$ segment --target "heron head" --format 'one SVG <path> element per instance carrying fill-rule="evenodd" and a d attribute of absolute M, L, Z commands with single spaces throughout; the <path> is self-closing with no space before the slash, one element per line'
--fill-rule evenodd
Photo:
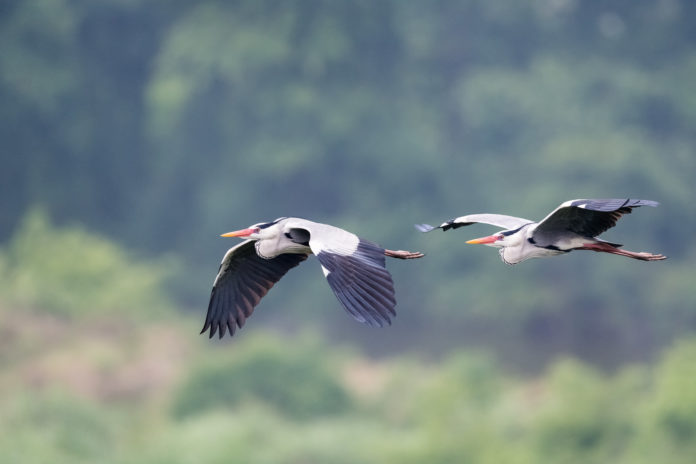
<path fill-rule="evenodd" d="M 237 237 L 255 240 L 261 240 L 275 236 L 278 232 L 278 224 L 283 218 L 279 218 L 271 222 L 258 223 L 248 227 L 248 228 L 226 233 L 221 235 L 223 237 Z"/>
<path fill-rule="evenodd" d="M 503 247 L 507 244 L 504 243 L 506 237 L 501 233 L 497 233 L 492 235 L 475 239 L 470 240 L 465 243 L 470 244 L 483 244 L 488 246 L 497 247 Z"/>
<path fill-rule="evenodd" d="M 467 241 L 468 244 L 482 244 L 498 248 L 503 248 L 507 246 L 517 245 L 521 239 L 521 234 L 517 234 L 522 228 L 511 230 L 506 230 L 500 231 L 492 235 Z"/>

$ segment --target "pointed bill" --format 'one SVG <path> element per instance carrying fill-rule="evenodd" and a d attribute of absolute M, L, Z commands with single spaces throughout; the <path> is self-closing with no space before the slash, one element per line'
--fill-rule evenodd
<path fill-rule="evenodd" d="M 498 235 L 493 235 L 489 236 L 470 240 L 465 243 L 470 244 L 490 244 L 495 242 L 500 239 Z"/>
<path fill-rule="evenodd" d="M 221 234 L 221 237 L 247 237 L 255 232 L 255 229 L 249 228 L 248 229 L 244 229 L 223 234 Z"/>

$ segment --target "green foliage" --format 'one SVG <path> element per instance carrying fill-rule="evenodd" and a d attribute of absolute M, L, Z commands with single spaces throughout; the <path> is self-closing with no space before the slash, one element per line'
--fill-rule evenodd
<path fill-rule="evenodd" d="M 540 456 L 546 456 L 554 462 L 602 463 L 615 459 L 625 450 L 626 442 L 634 431 L 634 413 L 632 404 L 626 404 L 624 395 L 629 393 L 636 395 L 634 391 L 625 391 L 593 370 L 576 362 L 568 361 L 557 365 L 550 374 L 549 383 L 549 393 L 544 405 L 537 413 L 535 445 Z"/>
<path fill-rule="evenodd" d="M 30 464 L 36 464 L 49 462 L 64 463 L 117 462 L 110 457 L 116 450 L 117 435 L 112 412 L 70 395 L 54 393 L 28 394 L 17 393 L 9 403 L 5 397 L 0 407 L 0 455 L 4 462 L 20 462 Z"/>
<path fill-rule="evenodd" d="M 281 3 L 256 0 L 187 2 L 178 0 L 79 2 L 9 0 L 0 9 L 0 138 L 5 142 L 0 177 L 0 240 L 8 240 L 30 207 L 41 204 L 62 223 L 75 221 L 131 247 L 178 255 L 188 264 L 174 271 L 172 292 L 181 306 L 204 307 L 217 261 L 230 242 L 215 238 L 222 232 L 278 216 L 295 215 L 343 226 L 388 247 L 422 249 L 429 256 L 420 263 L 389 264 L 395 272 L 400 316 L 410 333 L 391 339 L 389 349 L 450 349 L 463 340 L 495 350 L 513 363 L 540 368 L 552 353 L 562 351 L 608 365 L 647 358 L 675 336 L 695 326 L 696 317 L 684 301 L 695 272 L 688 266 L 694 251 L 688 231 L 696 226 L 691 210 L 696 164 L 693 154 L 696 105 L 692 84 L 695 66 L 693 23 L 696 7 L 692 2 L 642 0 L 602 7 L 594 2 L 439 0 L 435 2 L 287 0 Z M 462 238 L 490 233 L 484 226 L 421 237 L 410 224 L 442 221 L 462 214 L 492 211 L 539 219 L 564 199 L 593 197 L 633 196 L 660 200 L 662 206 L 624 218 L 606 238 L 669 255 L 671 261 L 648 265 L 583 253 L 506 269 L 487 248 L 463 247 Z M 288 292 L 285 308 L 299 318 L 312 314 L 316 324 L 341 335 L 346 320 L 318 310 L 331 299 L 320 281 L 303 281 L 313 300 L 301 292 Z M 420 331 L 446 335 L 417 347 L 408 342 Z"/>
<path fill-rule="evenodd" d="M 694 2 L 641 0 L 626 2 L 439 0 L 433 2 L 288 0 L 121 1 L 7 0 L 0 3 L 0 241 L 0 328 L 3 367 L 0 378 L 0 460 L 4 462 L 309 462 L 533 464 L 541 462 L 645 464 L 691 464 L 696 453 L 695 341 L 684 337 L 696 327 L 694 216 L 696 122 Z M 216 264 L 230 242 L 215 238 L 222 232 L 281 215 L 297 215 L 342 226 L 391 248 L 420 249 L 428 255 L 417 263 L 390 262 L 399 300 L 397 324 L 385 331 L 363 330 L 343 315 L 314 262 L 288 275 L 261 303 L 249 333 L 272 316 L 282 328 L 310 321 L 331 335 L 332 344 L 358 340 L 367 353 L 401 353 L 362 371 L 363 389 L 346 380 L 352 360 L 322 342 L 244 338 L 218 348 L 190 341 L 204 310 Z M 660 209 L 644 208 L 619 223 L 605 238 L 671 256 L 666 263 L 643 263 L 587 253 L 508 267 L 488 248 L 463 246 L 463 239 L 490 233 L 484 225 L 440 234 L 418 235 L 409 225 L 487 211 L 541 218 L 564 199 L 625 196 L 660 200 Z M 163 284 L 172 276 L 178 304 L 197 308 L 195 321 L 170 311 Z M 114 391 L 137 396 L 137 407 L 121 408 L 108 399 Z M 91 400 L 49 392 L 66 390 L 66 379 Z M 157 315 L 158 328 L 178 333 L 158 336 L 143 315 Z M 173 252 L 187 267 L 149 256 Z M 110 321 L 135 323 L 121 334 Z M 30 309 L 59 316 L 33 320 Z M 123 249 L 148 249 L 146 259 Z M 82 349 L 90 353 L 72 364 Z"/>
<path fill-rule="evenodd" d="M 460 350 L 440 360 L 418 361 L 404 355 L 376 362 L 340 351 L 327 342 L 295 335 L 281 340 L 271 336 L 247 338 L 217 349 L 207 344 L 189 345 L 177 364 L 183 376 L 170 376 L 167 384 L 141 385 L 146 390 L 136 407 L 111 401 L 96 390 L 90 400 L 65 393 L 62 371 L 54 378 L 34 374 L 42 363 L 28 352 L 19 361 L 4 365 L 0 381 L 0 457 L 9 462 L 95 462 L 145 463 L 244 462 L 273 463 L 446 463 L 457 462 L 529 464 L 541 462 L 646 464 L 650 463 L 685 464 L 693 460 L 695 432 L 693 358 L 696 353 L 696 339 L 684 339 L 666 351 L 654 365 L 629 366 L 609 375 L 572 358 L 553 363 L 546 373 L 525 380 L 505 373 L 498 363 L 479 353 Z M 70 335 L 54 340 L 56 350 L 72 344 Z M 151 332 L 146 326 L 138 336 L 148 338 Z M 124 334 L 123 345 L 135 335 Z M 127 365 L 110 368 L 127 370 Z M 80 363 L 89 363 L 87 354 Z"/>
<path fill-rule="evenodd" d="M 28 213 L 5 249 L 0 250 L 0 286 L 4 303 L 37 309 L 62 316 L 81 316 L 113 314 L 137 314 L 147 318 L 154 314 L 161 314 L 168 305 L 164 290 L 165 279 L 170 275 L 171 261 L 149 262 L 140 262 L 128 256 L 126 252 L 115 244 L 92 234 L 79 227 L 57 227 L 52 225 L 43 210 L 35 209 Z"/>
<path fill-rule="evenodd" d="M 262 408 L 246 406 L 230 414 L 209 412 L 173 424 L 162 433 L 135 462 L 170 464 L 192 464 L 204 461 L 208 463 L 251 462 L 262 464 L 324 463 L 349 464 L 357 462 L 381 464 L 398 463 L 390 454 L 399 442 L 407 446 L 411 435 L 388 429 L 373 420 L 341 417 L 315 420 L 310 422 L 288 422 L 286 417 L 276 415 Z"/>
<path fill-rule="evenodd" d="M 241 347 L 237 346 L 234 352 L 226 351 L 207 360 L 191 372 L 190 378 L 182 387 L 174 403 L 173 410 L 176 417 L 184 417 L 201 414 L 212 409 L 235 409 L 248 402 L 258 402 L 294 419 L 305 419 L 325 415 L 333 415 L 345 412 L 351 405 L 348 395 L 335 377 L 336 373 L 330 366 L 330 360 L 323 357 L 317 345 L 305 343 L 290 349 L 282 342 L 261 339 Z"/>
<path fill-rule="evenodd" d="M 691 339 L 680 342 L 666 355 L 656 373 L 656 399 L 654 407 L 656 424 L 662 429 L 666 439 L 676 446 L 688 446 L 696 449 L 694 442 L 696 435 L 696 367 L 694 363 L 696 356 L 696 340 Z"/>

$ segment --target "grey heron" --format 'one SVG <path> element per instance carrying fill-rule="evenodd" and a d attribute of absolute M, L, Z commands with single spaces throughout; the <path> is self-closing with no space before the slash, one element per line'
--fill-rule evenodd
<path fill-rule="evenodd" d="M 209 338 L 213 337 L 217 331 L 221 339 L 227 330 L 233 336 L 237 327 L 241 328 L 261 299 L 280 278 L 303 261 L 311 254 L 315 255 L 333 292 L 346 311 L 356 320 L 370 326 L 382 327 L 391 323 L 390 317 L 395 315 L 395 298 L 392 277 L 385 267 L 385 256 L 402 259 L 420 258 L 424 254 L 415 252 L 387 250 L 348 231 L 329 225 L 298 218 L 283 217 L 270 222 L 256 224 L 244 229 L 223 234 L 222 237 L 238 237 L 247 239 L 228 250 L 223 259 L 213 285 L 202 333 L 210 329 Z"/>
<path fill-rule="evenodd" d="M 579 199 L 564 202 L 539 222 L 517 217 L 497 214 L 475 214 L 458 217 L 435 227 L 425 224 L 419 224 L 415 227 L 422 232 L 428 232 L 440 227 L 443 231 L 477 223 L 489 224 L 505 229 L 492 235 L 467 241 L 470 244 L 483 244 L 498 248 L 502 260 L 508 264 L 516 264 L 531 258 L 549 257 L 569 252 L 573 250 L 589 250 L 609 253 L 645 261 L 654 261 L 666 259 L 665 255 L 642 252 L 634 252 L 621 249 L 622 245 L 605 241 L 596 237 L 610 228 L 625 214 L 631 213 L 633 208 L 644 206 L 657 207 L 658 203 L 654 201 L 633 199 Z"/>

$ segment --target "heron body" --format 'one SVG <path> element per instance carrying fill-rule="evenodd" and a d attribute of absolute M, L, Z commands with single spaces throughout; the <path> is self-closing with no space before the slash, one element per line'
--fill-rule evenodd
<path fill-rule="evenodd" d="M 210 328 L 210 338 L 218 332 L 221 339 L 227 330 L 231 335 L 243 325 L 261 299 L 284 274 L 313 254 L 317 257 L 329 285 L 345 310 L 355 319 L 370 326 L 380 326 L 389 325 L 395 313 L 396 300 L 391 276 L 385 267 L 385 256 L 403 259 L 420 258 L 423 254 L 397 250 L 387 250 L 348 231 L 329 225 L 298 218 L 283 217 L 271 222 L 256 224 L 244 229 L 221 235 L 225 237 L 238 237 L 247 239 L 231 249 L 225 254 L 213 285 L 205 322 L 201 334 Z"/>
<path fill-rule="evenodd" d="M 416 225 L 417 230 L 428 232 L 437 228 L 444 230 L 454 229 L 476 223 L 483 223 L 506 228 L 492 235 L 467 241 L 471 244 L 483 244 L 499 248 L 501 259 L 508 264 L 516 264 L 528 259 L 554 256 L 576 250 L 589 250 L 609 253 L 646 261 L 653 261 L 666 259 L 665 255 L 642 252 L 634 252 L 622 249 L 621 245 L 602 240 L 597 236 L 614 226 L 624 214 L 632 213 L 633 208 L 644 206 L 658 206 L 657 202 L 647 200 L 625 199 L 581 199 L 566 201 L 539 222 L 517 217 L 497 214 L 475 214 L 458 217 L 435 227 L 425 224 Z"/>

